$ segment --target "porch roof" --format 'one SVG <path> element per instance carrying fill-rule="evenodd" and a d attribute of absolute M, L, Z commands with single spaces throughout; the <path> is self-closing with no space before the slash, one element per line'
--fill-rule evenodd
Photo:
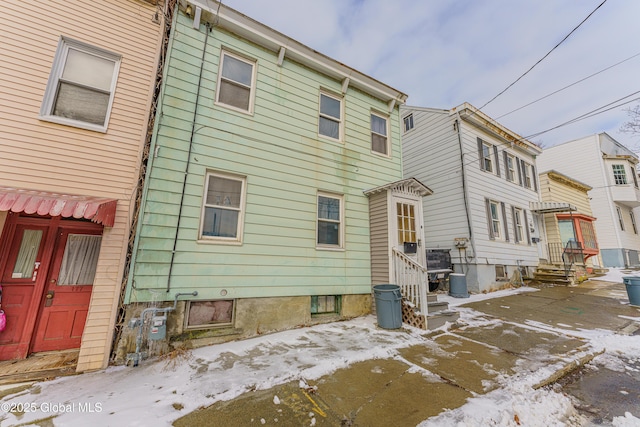
<path fill-rule="evenodd" d="M 576 206 L 566 202 L 530 202 L 529 207 L 532 212 L 541 214 L 550 213 L 569 212 L 578 210 Z"/>
<path fill-rule="evenodd" d="M 23 212 L 29 214 L 60 216 L 67 218 L 72 217 L 77 219 L 84 218 L 111 228 L 114 224 L 117 200 L 113 199 L 88 196 L 70 195 L 31 190 L 0 187 L 0 211 L 10 211 L 16 213 Z"/>
<path fill-rule="evenodd" d="M 417 195 L 422 196 L 427 196 L 433 194 L 433 191 L 428 187 L 415 178 L 411 177 L 412 178 L 408 178 L 383 185 L 369 190 L 365 190 L 364 193 L 367 196 L 384 191 L 396 189 L 404 189 L 408 188 L 414 191 Z"/>

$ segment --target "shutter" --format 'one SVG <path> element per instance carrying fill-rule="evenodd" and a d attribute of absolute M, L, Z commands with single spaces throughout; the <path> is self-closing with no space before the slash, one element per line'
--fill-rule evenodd
<path fill-rule="evenodd" d="M 514 241 L 515 243 L 519 243 L 518 237 L 517 226 L 517 220 L 515 208 L 513 205 L 511 208 L 513 225 L 514 229 Z"/>
<path fill-rule="evenodd" d="M 526 210 L 523 210 L 524 218 L 524 225 L 523 225 L 526 230 L 527 242 L 527 244 L 531 245 L 530 231 L 529 227 L 527 214 Z"/>
<path fill-rule="evenodd" d="M 522 172 L 521 161 L 520 159 L 516 157 L 515 160 L 517 166 L 518 180 L 520 186 L 523 186 L 523 181 Z"/>
<path fill-rule="evenodd" d="M 498 178 L 499 177 L 501 176 L 500 167 L 499 157 L 498 150 L 497 146 L 494 145 L 493 147 L 495 162 L 495 167 Z"/>
<path fill-rule="evenodd" d="M 509 177 L 508 164 L 508 158 L 506 150 L 504 151 L 503 152 L 503 159 L 505 170 L 505 177 L 508 181 Z"/>
<path fill-rule="evenodd" d="M 501 205 L 502 215 L 504 223 L 505 241 L 509 241 L 509 233 L 507 220 L 505 203 L 501 201 Z"/>
<path fill-rule="evenodd" d="M 479 155 L 480 169 L 483 170 L 484 170 L 484 163 L 483 148 L 483 144 L 481 139 L 479 138 L 477 138 L 478 149 Z"/>
<path fill-rule="evenodd" d="M 485 202 L 487 217 L 487 218 L 489 237 L 492 240 L 496 239 L 493 232 L 492 223 L 491 208 L 489 199 L 485 198 Z"/>
<path fill-rule="evenodd" d="M 531 165 L 532 176 L 532 180 L 534 191 L 538 191 L 537 175 L 535 166 L 533 165 Z"/>

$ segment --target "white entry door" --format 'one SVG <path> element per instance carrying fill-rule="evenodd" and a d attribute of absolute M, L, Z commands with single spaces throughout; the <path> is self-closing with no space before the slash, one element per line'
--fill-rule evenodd
<path fill-rule="evenodd" d="M 395 227 L 391 227 L 394 231 L 393 242 L 397 250 L 403 253 L 421 265 L 426 267 L 426 253 L 424 245 L 424 232 L 422 206 L 421 200 L 417 200 L 409 198 L 395 196 L 391 199 L 394 205 L 395 219 Z"/>

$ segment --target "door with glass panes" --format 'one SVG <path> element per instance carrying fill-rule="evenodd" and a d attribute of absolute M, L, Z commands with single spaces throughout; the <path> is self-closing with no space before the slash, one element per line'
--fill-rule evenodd
<path fill-rule="evenodd" d="M 395 217 L 395 239 L 394 243 L 397 250 L 403 253 L 421 265 L 426 267 L 426 252 L 423 243 L 423 238 L 424 229 L 423 224 L 422 205 L 421 200 L 396 196 L 393 199 Z"/>
<path fill-rule="evenodd" d="M 11 213 L 5 226 L 0 247 L 4 251 L 0 261 L 0 282 L 3 288 L 2 307 L 7 316 L 7 327 L 0 335 L 0 360 L 23 358 L 34 352 L 79 348 L 87 316 L 102 238 L 102 226 L 88 222 L 73 220 L 63 220 L 59 217 L 49 218 L 21 217 Z"/>

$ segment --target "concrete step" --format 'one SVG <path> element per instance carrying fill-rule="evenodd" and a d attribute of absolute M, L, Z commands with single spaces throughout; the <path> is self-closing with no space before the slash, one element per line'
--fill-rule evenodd
<path fill-rule="evenodd" d="M 446 302 L 430 302 L 429 301 L 427 309 L 428 308 L 427 312 L 430 313 L 436 313 L 442 311 L 448 310 L 448 303 Z"/>
<path fill-rule="evenodd" d="M 447 322 L 453 323 L 457 321 L 459 317 L 459 313 L 454 311 L 447 310 L 445 311 L 441 311 L 431 314 L 427 315 L 427 328 L 430 330 L 436 329 L 442 326 Z"/>

